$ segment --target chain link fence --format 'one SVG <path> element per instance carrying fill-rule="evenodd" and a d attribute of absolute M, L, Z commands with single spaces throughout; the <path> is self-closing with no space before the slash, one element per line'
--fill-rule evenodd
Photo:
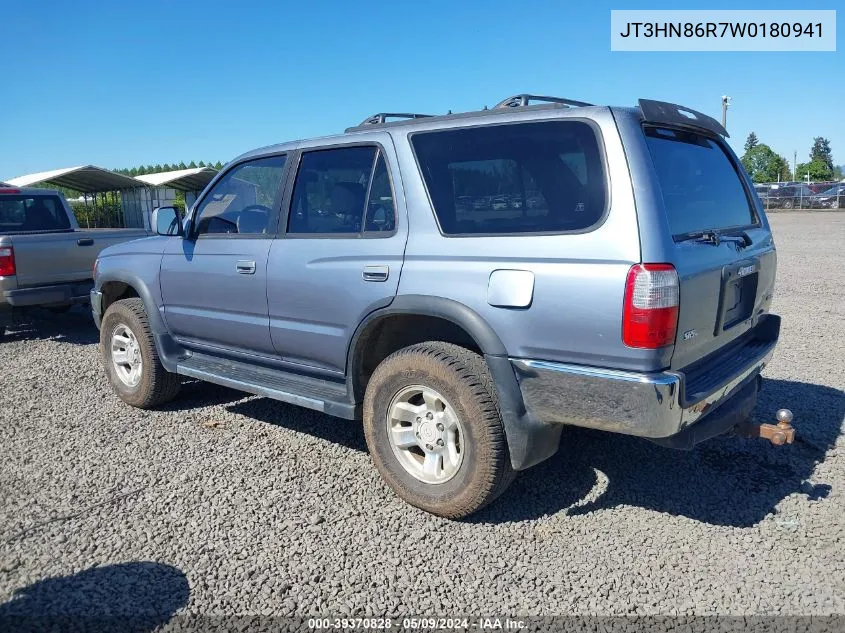
<path fill-rule="evenodd" d="M 771 183 L 755 184 L 755 189 L 763 204 L 765 209 L 799 209 L 816 210 L 845 209 L 845 182 L 784 182 L 780 183 Z"/>

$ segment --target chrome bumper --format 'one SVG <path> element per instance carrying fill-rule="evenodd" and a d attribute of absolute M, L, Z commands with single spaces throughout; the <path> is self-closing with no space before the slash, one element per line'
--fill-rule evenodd
<path fill-rule="evenodd" d="M 682 407 L 683 374 L 679 372 L 639 373 L 533 360 L 511 359 L 528 411 L 542 422 L 566 424 L 649 438 L 666 438 L 679 433 L 728 400 L 758 375 L 773 355 L 776 343 L 772 342 L 763 353 L 719 386 L 687 408 Z"/>

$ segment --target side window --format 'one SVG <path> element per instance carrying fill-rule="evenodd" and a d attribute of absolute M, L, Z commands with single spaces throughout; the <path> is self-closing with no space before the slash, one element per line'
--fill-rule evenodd
<path fill-rule="evenodd" d="M 597 225 L 603 216 L 606 204 L 606 183 L 597 137 L 588 124 L 576 121 L 547 121 L 422 132 L 412 135 L 411 141 L 442 232 L 447 235 L 498 234 L 514 235 L 524 233 L 581 231 Z"/>
<path fill-rule="evenodd" d="M 358 146 L 305 152 L 302 156 L 293 192 L 287 230 L 289 234 L 357 234 L 375 232 L 392 231 L 395 226 L 395 209 L 394 198 L 385 161 L 375 146 Z"/>
<path fill-rule="evenodd" d="M 367 206 L 367 216 L 364 228 L 365 232 L 389 232 L 395 230 L 396 216 L 396 210 L 390 178 L 384 156 L 379 152 L 374 168 Z"/>
<path fill-rule="evenodd" d="M 0 200 L 0 231 L 29 231 L 66 230 L 70 229 L 70 223 L 61 201 L 56 196 L 20 196 L 3 196 Z"/>
<path fill-rule="evenodd" d="M 270 223 L 277 200 L 285 164 L 286 156 L 274 156 L 242 163 L 230 171 L 217 182 L 202 202 L 196 212 L 198 235 L 209 234 L 267 234 L 273 230 Z"/>

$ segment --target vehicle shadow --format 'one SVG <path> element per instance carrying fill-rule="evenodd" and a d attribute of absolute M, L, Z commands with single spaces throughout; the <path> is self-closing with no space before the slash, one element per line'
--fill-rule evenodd
<path fill-rule="evenodd" d="M 466 520 L 475 523 L 497 524 L 535 519 L 563 512 L 571 517 L 627 505 L 685 517 L 713 525 L 748 527 L 761 522 L 786 497 L 797 492 L 811 499 L 825 499 L 831 487 L 825 483 L 809 484 L 816 465 L 822 462 L 840 434 L 845 416 L 845 393 L 823 385 L 772 379 L 765 379 L 754 417 L 759 421 L 774 421 L 777 409 L 788 406 L 794 413 L 798 439 L 794 445 L 775 447 L 762 440 L 749 440 L 726 436 L 707 441 L 688 452 L 660 447 L 643 439 L 575 428 L 565 428 L 559 452 L 552 458 L 520 474 L 500 499 Z M 259 397 L 226 406 L 228 411 L 330 441 L 356 451 L 367 451 L 361 424 Z"/>
<path fill-rule="evenodd" d="M 538 518 L 564 511 L 569 517 L 629 505 L 689 518 L 709 524 L 736 527 L 754 526 L 775 510 L 777 504 L 790 494 L 801 493 L 814 500 L 827 497 L 830 485 L 808 483 L 817 464 L 822 463 L 840 434 L 845 416 L 845 395 L 842 391 L 821 385 L 766 378 L 755 412 L 755 420 L 763 422 L 773 422 L 778 408 L 792 408 L 798 438 L 795 444 L 776 448 L 763 440 L 748 440 L 725 436 L 705 442 L 688 452 L 663 448 L 639 438 L 614 435 L 583 429 L 565 429 L 560 450 L 552 459 L 522 473 L 498 501 L 470 518 L 472 522 L 499 523 Z"/>
<path fill-rule="evenodd" d="M 172 566 L 154 562 L 132 562 L 92 568 L 72 575 L 44 579 L 17 590 L 9 601 L 0 605 L 0 631 L 84 631 L 141 633 L 155 630 L 169 621 L 176 612 L 187 604 L 190 593 L 188 582 L 184 572 Z"/>
<path fill-rule="evenodd" d="M 15 312 L 11 317 L 4 336 L 0 337 L 0 346 L 8 342 L 17 341 L 44 340 L 53 340 L 81 345 L 95 344 L 99 342 L 99 332 L 94 324 L 90 309 L 87 305 L 74 306 L 65 312 L 56 313 L 40 308 L 33 308 Z"/>
<path fill-rule="evenodd" d="M 158 407 L 159 410 L 172 412 L 185 411 L 206 407 L 226 404 L 253 397 L 251 394 L 200 380 L 183 377 L 180 392 L 174 400 Z"/>
<path fill-rule="evenodd" d="M 287 404 L 267 398 L 257 398 L 236 403 L 226 407 L 228 411 L 246 416 L 260 421 L 318 437 L 330 442 L 344 446 L 350 449 L 363 452 L 367 451 L 363 430 L 361 423 L 331 416 L 308 409 Z"/>

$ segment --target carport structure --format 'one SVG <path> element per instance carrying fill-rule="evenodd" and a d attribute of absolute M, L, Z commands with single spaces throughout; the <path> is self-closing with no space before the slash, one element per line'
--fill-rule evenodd
<path fill-rule="evenodd" d="M 13 187 L 54 186 L 74 190 L 83 194 L 86 211 L 86 224 L 100 225 L 102 221 L 109 223 L 110 209 L 118 208 L 115 219 L 120 227 L 149 228 L 149 218 L 150 206 L 146 183 L 125 175 L 92 165 L 85 165 L 35 173 L 14 178 L 8 181 Z"/>
<path fill-rule="evenodd" d="M 190 208 L 204 188 L 210 183 L 219 171 L 211 167 L 194 168 L 140 175 L 135 178 L 150 186 L 152 208 L 172 205 L 176 198 L 176 191 L 182 191 L 185 195 L 186 210 Z"/>

